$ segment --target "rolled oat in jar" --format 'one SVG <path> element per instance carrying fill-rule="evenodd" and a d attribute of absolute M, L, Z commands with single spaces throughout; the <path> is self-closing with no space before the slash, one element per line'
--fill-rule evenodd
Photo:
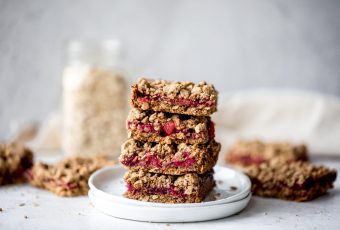
<path fill-rule="evenodd" d="M 67 155 L 76 155 L 87 156 L 94 155 L 99 153 L 108 155 L 114 159 L 118 157 L 120 150 L 120 146 L 126 136 L 125 127 L 125 120 L 127 109 L 127 78 L 118 67 L 118 58 L 119 44 L 114 41 L 103 43 L 97 43 L 75 42 L 69 44 L 69 63 L 65 68 L 63 74 L 63 130 L 62 134 L 63 150 Z"/>

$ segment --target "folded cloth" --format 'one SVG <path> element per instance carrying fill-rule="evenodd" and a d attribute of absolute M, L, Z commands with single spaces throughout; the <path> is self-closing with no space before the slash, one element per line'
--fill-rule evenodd
<path fill-rule="evenodd" d="M 218 113 L 213 115 L 213 120 L 216 124 L 216 134 L 217 138 L 222 144 L 224 150 L 237 139 L 253 139 L 257 138 L 266 141 L 289 141 L 295 143 L 306 143 L 309 149 L 312 154 L 336 155 L 340 156 L 340 99 L 335 97 L 323 95 L 317 93 L 304 91 L 284 89 L 280 90 L 259 89 L 255 90 L 243 91 L 220 95 L 219 102 Z"/>

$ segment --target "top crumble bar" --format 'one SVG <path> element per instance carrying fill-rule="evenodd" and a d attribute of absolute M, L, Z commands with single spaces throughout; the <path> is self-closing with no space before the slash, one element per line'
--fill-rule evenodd
<path fill-rule="evenodd" d="M 208 116 L 217 111 L 217 103 L 218 93 L 212 84 L 208 84 L 204 81 L 197 84 L 190 82 L 171 82 L 163 80 L 152 80 L 143 78 L 139 78 L 137 84 L 132 85 L 131 106 L 143 110 L 149 110 L 197 116 Z"/>

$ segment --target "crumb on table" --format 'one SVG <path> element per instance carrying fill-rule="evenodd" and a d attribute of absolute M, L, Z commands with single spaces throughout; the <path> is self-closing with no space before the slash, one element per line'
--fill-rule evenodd
<path fill-rule="evenodd" d="M 237 187 L 233 186 L 230 186 L 230 190 L 234 191 L 237 190 Z"/>

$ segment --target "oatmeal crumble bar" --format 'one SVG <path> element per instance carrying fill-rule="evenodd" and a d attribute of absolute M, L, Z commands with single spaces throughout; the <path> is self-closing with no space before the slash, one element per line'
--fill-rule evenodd
<path fill-rule="evenodd" d="M 91 174 L 95 171 L 105 166 L 113 165 L 113 161 L 108 161 L 106 157 L 102 156 L 96 156 L 94 157 L 73 157 L 67 158 L 53 165 L 42 163 L 38 163 L 34 164 L 33 168 L 27 173 L 27 177 L 29 178 L 30 182 L 33 186 L 39 187 L 47 190 L 57 195 L 62 196 L 71 196 L 86 195 L 88 191 L 88 180 Z"/>
<path fill-rule="evenodd" d="M 172 203 L 194 203 L 201 202 L 205 197 L 213 188 L 215 184 L 212 171 L 201 175 L 194 173 L 190 173 L 179 176 L 150 173 L 140 170 L 138 171 L 128 171 L 124 178 L 127 184 L 128 190 L 124 195 L 128 198 L 151 202 Z"/>
<path fill-rule="evenodd" d="M 0 144 L 0 185 L 10 184 L 15 183 L 21 183 L 26 181 L 24 176 L 24 172 L 30 168 L 33 164 L 33 153 L 27 148 L 22 145 L 15 143 L 11 143 L 9 144 Z"/>
<path fill-rule="evenodd" d="M 258 165 L 264 162 L 269 161 L 273 159 L 279 159 L 286 162 L 297 161 L 308 161 L 308 153 L 307 149 L 305 145 L 294 145 L 290 143 L 265 143 L 258 140 L 253 141 L 239 141 L 234 144 L 228 151 L 225 156 L 225 162 L 234 165 L 244 167 L 252 165 Z"/>
<path fill-rule="evenodd" d="M 331 189 L 336 178 L 336 171 L 323 166 L 315 166 L 307 162 L 298 161 L 289 163 L 278 161 L 264 163 L 258 166 L 252 166 L 246 169 L 246 173 L 250 178 L 252 182 L 252 192 L 256 195 L 266 197 L 270 197 L 296 201 L 308 201 L 316 198 L 327 192 L 327 190 Z"/>
<path fill-rule="evenodd" d="M 169 174 L 174 175 L 179 175 L 191 172 L 195 172 L 201 174 L 212 170 L 212 169 L 216 163 L 220 149 L 220 144 L 214 141 L 211 141 L 206 144 L 199 144 L 191 145 L 183 143 L 179 144 L 162 144 L 158 143 L 142 142 L 131 139 L 128 139 L 122 146 L 122 153 L 120 156 L 120 162 L 129 169 L 135 171 L 140 169 L 146 171 L 157 173 Z"/>
<path fill-rule="evenodd" d="M 210 117 L 199 117 L 151 111 L 144 111 L 136 109 L 132 109 L 128 115 L 127 126 L 129 137 L 143 141 L 163 143 L 169 144 L 172 143 L 183 143 L 181 142 L 192 144 L 205 143 L 213 139 L 215 135 L 214 124 L 210 119 Z"/>
<path fill-rule="evenodd" d="M 217 110 L 217 92 L 214 87 L 214 86 L 203 81 L 197 84 L 190 82 L 171 82 L 163 80 L 152 80 L 143 78 L 139 78 L 137 84 L 132 85 L 131 106 L 143 110 L 149 110 L 191 115 L 198 116 L 209 116 Z"/>

